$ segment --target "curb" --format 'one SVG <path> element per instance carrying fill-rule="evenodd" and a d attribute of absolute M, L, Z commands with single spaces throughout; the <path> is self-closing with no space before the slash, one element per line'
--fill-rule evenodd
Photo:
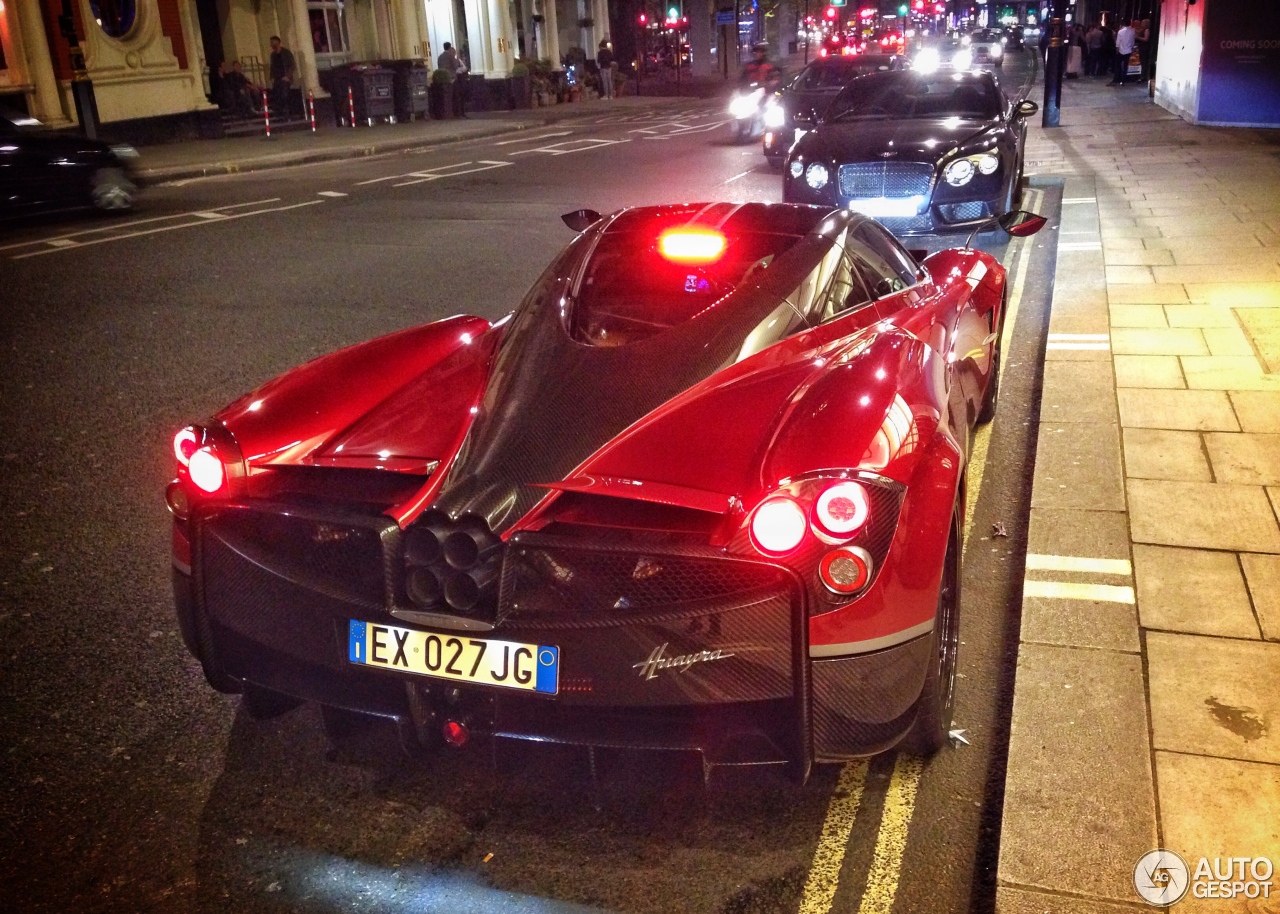
<path fill-rule="evenodd" d="M 593 107 L 590 111 L 544 116 L 536 121 L 520 123 L 502 123 L 468 132 L 453 132 L 436 135 L 398 138 L 356 146 L 347 146 L 296 153 L 282 153 L 243 158 L 239 160 L 198 163 L 138 169 L 136 176 L 142 184 L 156 184 L 170 181 L 271 170 L 307 164 L 365 158 L 394 153 L 428 149 L 478 139 L 482 139 L 551 126 L 600 113 Z M 655 102 L 667 101 L 667 97 L 654 97 Z M 654 104 L 642 106 L 648 108 L 659 107 Z"/>

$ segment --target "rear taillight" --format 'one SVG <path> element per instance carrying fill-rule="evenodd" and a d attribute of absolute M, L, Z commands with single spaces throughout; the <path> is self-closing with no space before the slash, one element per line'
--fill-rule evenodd
<path fill-rule="evenodd" d="M 191 454 L 187 463 L 188 472 L 192 483 L 204 493 L 213 494 L 222 489 L 226 482 L 226 473 L 222 460 L 211 447 L 206 446 L 195 451 Z"/>
<path fill-rule="evenodd" d="M 844 596 L 856 594 L 864 588 L 870 580 L 872 568 L 872 559 L 869 553 L 862 548 L 845 546 L 831 551 L 824 556 L 819 564 L 819 576 L 824 586 L 834 593 Z"/>
<path fill-rule="evenodd" d="M 869 501 L 866 491 L 861 484 L 853 481 L 840 481 L 825 489 L 817 499 L 814 512 L 815 521 L 821 532 L 840 538 L 850 537 L 866 523 L 869 513 Z"/>
<path fill-rule="evenodd" d="M 173 440 L 173 449 L 175 457 L 179 464 L 185 467 L 189 465 L 191 457 L 199 448 L 197 432 L 193 427 L 189 426 L 177 432 Z"/>
<path fill-rule="evenodd" d="M 757 508 L 751 520 L 750 531 L 753 544 L 762 552 L 772 555 L 781 555 L 792 551 L 802 542 L 807 525 L 805 511 L 797 501 L 787 496 L 773 496 L 762 502 Z"/>

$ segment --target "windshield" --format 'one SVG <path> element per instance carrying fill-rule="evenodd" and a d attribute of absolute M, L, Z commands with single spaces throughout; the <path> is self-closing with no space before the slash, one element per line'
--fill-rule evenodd
<path fill-rule="evenodd" d="M 979 30 L 972 33 L 971 40 L 975 42 L 987 43 L 992 42 L 997 42 L 1001 39 L 997 33 L 991 30 Z"/>
<path fill-rule="evenodd" d="M 691 319 L 715 305 L 735 289 L 767 268 L 773 258 L 793 245 L 799 236 L 758 232 L 738 232 L 727 235 L 723 253 L 710 262 L 693 264 L 672 262 L 659 253 L 657 241 L 651 231 L 606 232 L 591 255 L 576 295 L 571 332 L 575 340 L 597 346 L 619 346 L 644 338 Z"/>
<path fill-rule="evenodd" d="M 829 111 L 829 118 L 836 121 L 883 118 L 945 118 L 950 117 L 988 119 L 998 117 L 1002 109 L 1000 90 L 990 77 L 965 73 L 944 74 L 928 77 L 921 74 L 898 71 L 873 74 L 850 83 L 834 100 Z"/>
<path fill-rule="evenodd" d="M 860 59 L 856 62 L 824 62 L 812 64 L 798 76 L 792 88 L 800 90 L 807 90 L 842 87 L 857 77 L 871 73 L 891 70 L 890 64 L 879 60 Z"/>

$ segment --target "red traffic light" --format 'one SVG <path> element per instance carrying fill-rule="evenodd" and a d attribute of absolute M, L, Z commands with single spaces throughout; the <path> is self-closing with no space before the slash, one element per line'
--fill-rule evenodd
<path fill-rule="evenodd" d="M 914 9 L 918 11 L 924 10 L 925 6 L 925 0 L 915 0 L 914 5 Z"/>
<path fill-rule="evenodd" d="M 940 2 L 935 5 L 935 12 L 938 14 L 943 14 L 945 11 L 945 4 Z"/>
<path fill-rule="evenodd" d="M 825 14 L 826 18 L 834 20 L 837 16 L 837 9 L 833 6 L 827 6 Z"/>
<path fill-rule="evenodd" d="M 638 24 L 642 26 L 647 24 L 648 18 L 645 13 L 641 13 L 638 17 Z"/>

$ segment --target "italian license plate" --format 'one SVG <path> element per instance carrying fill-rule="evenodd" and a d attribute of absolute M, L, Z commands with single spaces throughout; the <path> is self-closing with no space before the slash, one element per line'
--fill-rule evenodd
<path fill-rule="evenodd" d="M 554 695 L 558 692 L 558 647 L 470 637 L 465 634 L 441 634 L 352 620 L 349 629 L 349 662 L 471 684 L 508 688 Z"/>

